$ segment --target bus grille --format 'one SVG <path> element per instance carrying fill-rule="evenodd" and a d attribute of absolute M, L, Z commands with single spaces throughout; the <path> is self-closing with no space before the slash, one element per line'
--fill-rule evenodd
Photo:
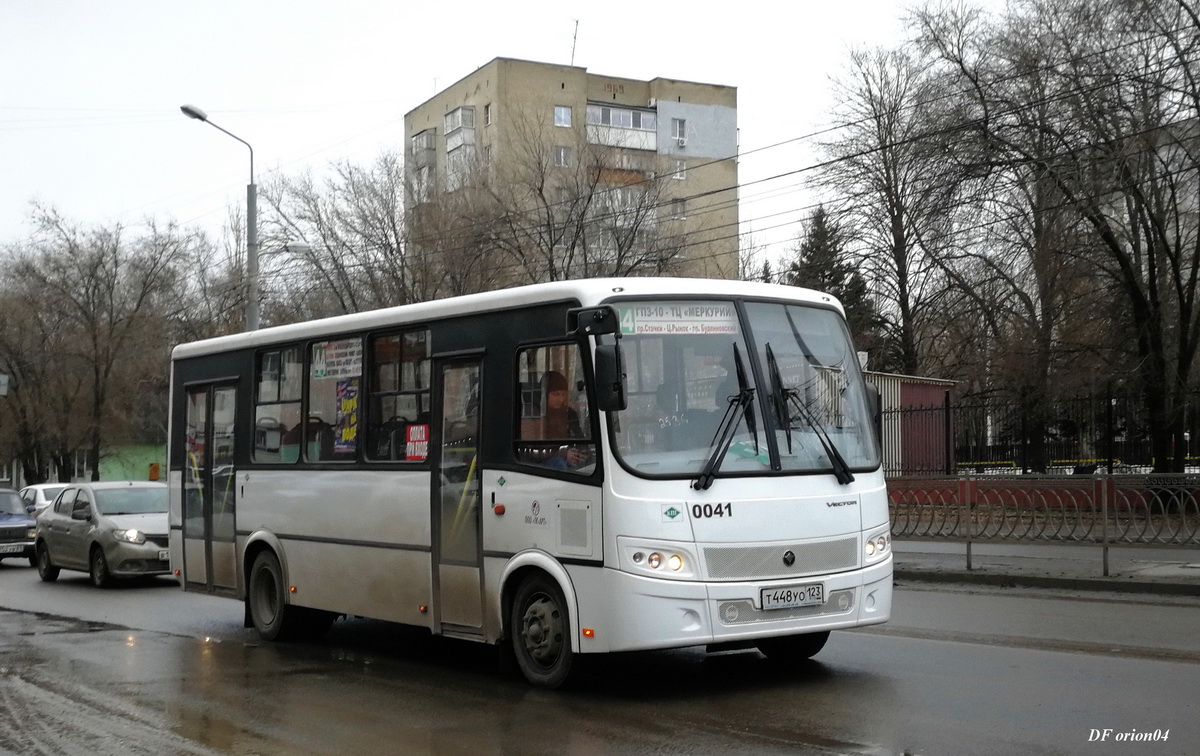
<path fill-rule="evenodd" d="M 722 547 L 712 546 L 704 549 L 708 577 L 718 580 L 767 579 L 784 578 L 849 570 L 858 566 L 859 541 L 857 537 L 827 541 L 745 547 Z M 795 562 L 790 567 L 784 564 L 783 554 L 789 550 L 795 555 Z"/>
<path fill-rule="evenodd" d="M 723 625 L 734 625 L 792 619 L 826 615 L 843 614 L 853 610 L 855 602 L 855 589 L 832 591 L 824 605 L 765 611 L 755 608 L 751 600 L 740 600 L 720 601 L 718 607 L 718 616 Z"/>

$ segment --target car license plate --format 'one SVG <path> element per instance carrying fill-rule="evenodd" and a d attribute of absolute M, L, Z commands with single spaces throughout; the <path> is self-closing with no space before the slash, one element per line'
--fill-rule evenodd
<path fill-rule="evenodd" d="M 163 549 L 158 551 L 158 559 L 164 561 L 169 560 L 169 550 Z"/>
<path fill-rule="evenodd" d="M 825 602 L 824 585 L 819 584 L 796 585 L 762 589 L 760 594 L 761 604 L 763 611 L 821 605 Z"/>
<path fill-rule="evenodd" d="M 11 544 L 9 545 L 0 545 L 0 554 L 17 553 L 21 553 L 25 547 L 21 544 Z"/>

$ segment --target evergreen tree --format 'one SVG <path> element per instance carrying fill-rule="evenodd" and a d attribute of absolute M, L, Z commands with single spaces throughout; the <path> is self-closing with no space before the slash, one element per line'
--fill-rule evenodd
<path fill-rule="evenodd" d="M 794 258 L 786 266 L 781 278 L 783 283 L 813 289 L 831 294 L 839 299 L 845 309 L 848 324 L 857 347 L 862 350 L 874 351 L 881 346 L 880 329 L 881 319 L 869 292 L 866 281 L 849 259 L 846 249 L 846 236 L 822 205 L 817 206 L 794 246 Z"/>

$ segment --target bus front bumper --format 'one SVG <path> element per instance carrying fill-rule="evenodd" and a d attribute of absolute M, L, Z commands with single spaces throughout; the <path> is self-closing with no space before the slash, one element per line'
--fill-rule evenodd
<path fill-rule="evenodd" d="M 579 651 L 583 653 L 613 652 L 753 641 L 760 638 L 850 628 L 886 622 L 891 614 L 893 564 L 890 557 L 866 568 L 830 575 L 782 581 L 696 582 L 653 579 L 609 569 L 573 571 L 572 578 L 580 595 L 615 597 L 606 601 L 583 602 L 578 608 Z M 763 611 L 760 600 L 762 589 L 814 584 L 823 584 L 825 601 L 822 605 Z"/>

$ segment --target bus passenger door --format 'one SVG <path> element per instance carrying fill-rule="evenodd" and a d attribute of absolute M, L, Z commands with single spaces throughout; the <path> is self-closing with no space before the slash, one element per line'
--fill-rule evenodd
<path fill-rule="evenodd" d="M 435 419 L 440 447 L 434 472 L 433 519 L 435 536 L 434 563 L 434 582 L 436 617 L 443 631 L 477 633 L 482 629 L 482 564 L 480 538 L 481 471 L 478 465 L 478 453 L 481 436 L 481 362 L 477 359 L 435 362 L 439 397 L 435 402 Z"/>
<path fill-rule="evenodd" d="M 189 588 L 221 593 L 235 591 L 237 587 L 236 557 L 234 438 L 236 398 L 236 388 L 228 385 L 206 385 L 189 387 L 186 422 L 187 458 L 183 484 L 183 524 L 185 577 Z"/>

